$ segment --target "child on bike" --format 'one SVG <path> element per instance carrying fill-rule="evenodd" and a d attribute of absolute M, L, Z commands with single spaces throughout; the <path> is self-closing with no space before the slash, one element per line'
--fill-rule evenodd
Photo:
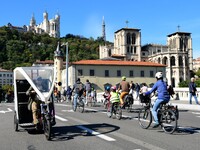
<path fill-rule="evenodd" d="M 152 127 L 155 128 L 159 126 L 158 116 L 157 115 L 157 111 L 160 106 L 161 103 L 165 103 L 169 102 L 170 98 L 170 96 L 167 89 L 167 85 L 166 82 L 163 81 L 163 76 L 162 72 L 157 72 L 155 75 L 155 76 L 157 80 L 157 81 L 154 85 L 151 90 L 144 93 L 144 95 L 149 95 L 153 92 L 157 91 L 158 95 L 156 100 L 151 111 L 152 111 L 152 114 L 155 121 L 155 125 Z"/>
<path fill-rule="evenodd" d="M 105 108 L 107 108 L 108 104 L 109 106 L 110 100 L 110 86 L 106 86 L 105 89 L 105 91 L 103 95 L 104 99 L 103 103 Z"/>
<path fill-rule="evenodd" d="M 116 86 L 112 86 L 111 89 L 111 91 L 110 96 L 111 94 L 110 101 L 110 114 L 112 114 L 113 110 L 114 103 L 119 103 L 120 105 L 120 101 L 119 94 L 120 93 L 116 92 Z"/>

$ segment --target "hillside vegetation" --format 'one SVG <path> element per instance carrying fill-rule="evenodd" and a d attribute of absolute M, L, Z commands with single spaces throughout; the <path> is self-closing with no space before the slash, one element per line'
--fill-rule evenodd
<path fill-rule="evenodd" d="M 42 61 L 47 60 L 53 60 L 55 50 L 59 41 L 60 44 L 68 42 L 69 58 L 69 62 L 85 59 L 99 59 L 99 45 L 105 44 L 101 38 L 94 39 L 89 37 L 89 39 L 79 35 L 68 34 L 64 37 L 59 38 L 61 39 L 51 37 L 47 34 L 43 34 L 41 35 L 30 32 L 21 33 L 16 30 L 12 30 L 5 26 L 0 28 L 0 68 L 12 70 L 16 67 L 21 66 L 31 66 L 37 59 Z M 62 50 L 65 56 L 66 50 L 64 46 L 59 49 Z M 106 42 L 107 45 L 112 43 Z"/>

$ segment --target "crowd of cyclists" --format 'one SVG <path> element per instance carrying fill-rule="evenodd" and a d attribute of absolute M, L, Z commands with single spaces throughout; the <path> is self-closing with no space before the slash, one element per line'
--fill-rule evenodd
<path fill-rule="evenodd" d="M 154 104 L 152 111 L 153 117 L 156 123 L 155 123 L 154 127 L 157 127 L 159 124 L 157 116 L 157 111 L 159 107 L 162 102 L 168 102 L 170 98 L 170 94 L 172 95 L 169 91 L 170 89 L 165 80 L 163 80 L 163 76 L 162 72 L 158 72 L 154 75 L 157 80 L 157 81 L 153 86 L 150 91 L 148 91 L 148 87 L 146 83 L 143 83 L 139 85 L 139 83 L 133 83 L 133 81 L 130 82 L 126 81 L 126 77 L 124 75 L 121 80 L 121 81 L 118 85 L 106 86 L 105 89 L 103 96 L 109 105 L 110 109 L 110 113 L 112 113 L 113 109 L 113 105 L 114 103 L 118 103 L 121 109 L 125 108 L 126 101 L 125 100 L 125 96 L 128 95 L 132 95 L 132 99 L 134 97 L 135 100 L 140 100 L 140 94 L 146 95 L 150 95 L 152 93 L 157 91 L 157 99 Z M 73 96 L 73 107 L 76 107 L 77 103 L 78 97 L 84 96 L 84 104 L 87 105 L 90 99 L 94 99 L 96 102 L 96 95 L 97 97 L 96 91 L 88 79 L 87 79 L 85 84 L 84 85 L 81 81 L 79 77 L 76 82 L 73 86 L 72 89 L 69 85 L 66 90 L 64 87 L 61 92 L 61 93 L 56 89 L 55 88 L 54 95 L 57 100 L 70 102 Z M 72 93 L 74 93 L 73 95 L 72 97 Z M 135 97 L 133 96 L 136 95 Z"/>

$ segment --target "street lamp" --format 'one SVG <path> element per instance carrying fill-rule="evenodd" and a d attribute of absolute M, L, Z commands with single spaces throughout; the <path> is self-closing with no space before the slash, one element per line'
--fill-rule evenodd
<path fill-rule="evenodd" d="M 66 90 L 68 87 L 68 61 L 69 63 L 68 56 L 68 41 L 66 44 Z"/>
<path fill-rule="evenodd" d="M 65 43 L 61 45 L 63 46 L 64 44 L 66 47 L 66 90 L 68 87 L 68 60 L 69 62 L 68 57 L 68 42 Z"/>

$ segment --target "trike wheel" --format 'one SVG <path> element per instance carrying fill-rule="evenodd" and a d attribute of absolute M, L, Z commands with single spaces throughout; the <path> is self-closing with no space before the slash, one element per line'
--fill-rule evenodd
<path fill-rule="evenodd" d="M 44 116 L 43 125 L 44 133 L 47 140 L 51 140 L 51 129 L 52 131 L 51 123 L 49 119 L 47 120 Z"/>
<path fill-rule="evenodd" d="M 15 111 L 14 118 L 14 130 L 17 131 L 18 131 L 18 122 L 16 114 L 16 113 Z"/>
<path fill-rule="evenodd" d="M 150 110 L 148 109 L 143 108 L 143 109 L 140 110 L 138 114 L 138 119 L 140 126 L 144 129 L 145 129 L 149 128 L 152 122 L 152 115 Z"/>
<path fill-rule="evenodd" d="M 163 131 L 166 133 L 172 134 L 176 129 L 177 127 L 177 118 L 175 113 L 171 110 L 164 110 L 166 111 L 162 112 L 160 120 Z"/>

